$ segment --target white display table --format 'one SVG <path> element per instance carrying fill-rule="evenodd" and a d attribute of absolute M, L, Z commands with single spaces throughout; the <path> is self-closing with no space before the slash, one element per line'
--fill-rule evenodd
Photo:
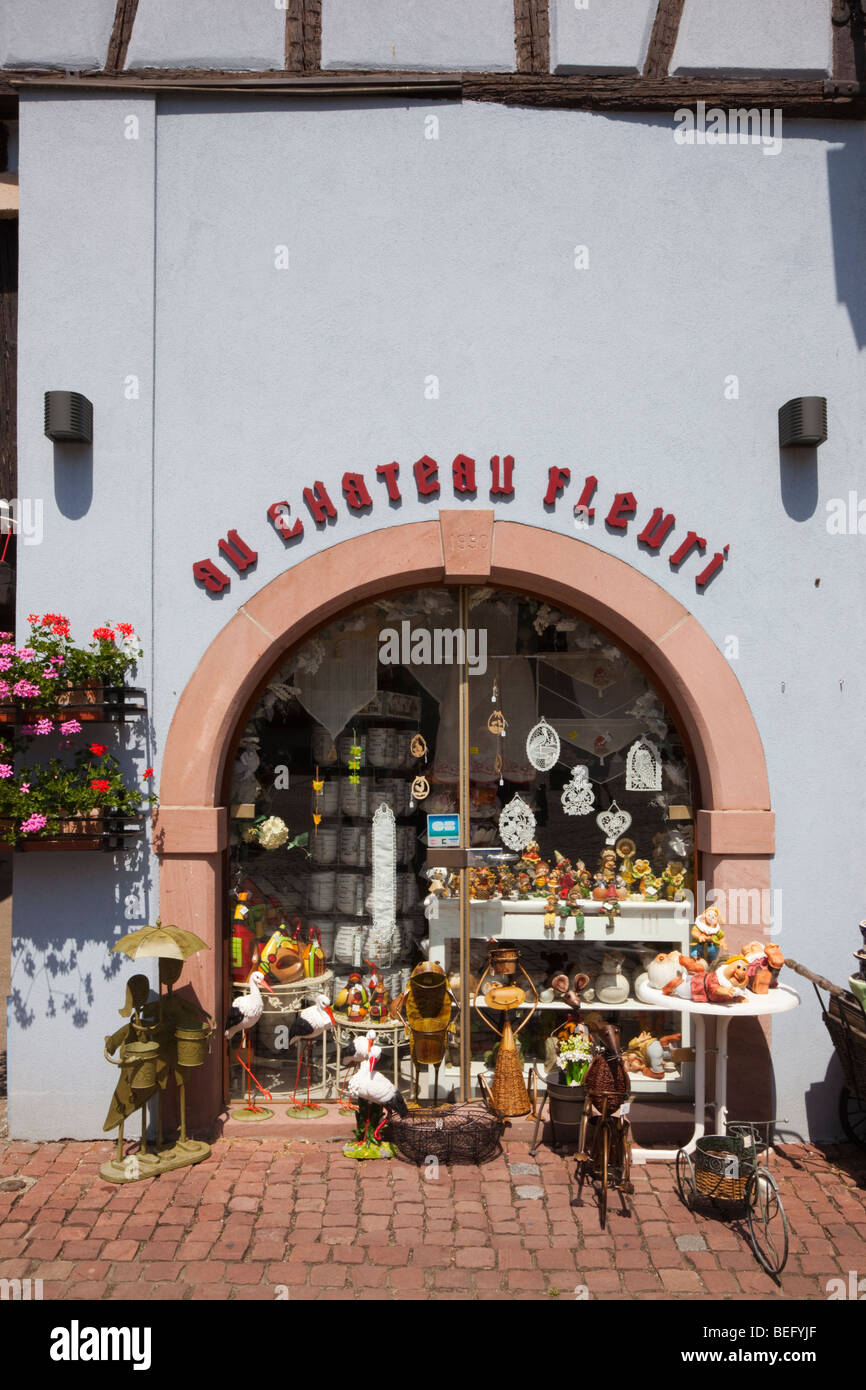
<path fill-rule="evenodd" d="M 779 985 L 763 996 L 748 992 L 743 1000 L 729 1004 L 700 1003 L 674 995 L 666 995 L 648 984 L 645 973 L 635 979 L 635 995 L 642 1003 L 670 1007 L 695 1016 L 695 1129 L 691 1140 L 684 1147 L 691 1153 L 705 1133 L 705 1084 L 706 1032 L 704 1020 L 707 1016 L 717 1017 L 715 1081 L 715 1132 L 725 1134 L 727 1120 L 727 1039 L 730 1022 L 739 1017 L 764 1017 L 789 1011 L 799 1006 L 800 998 L 796 991 L 785 985 Z M 653 1151 L 652 1156 L 658 1158 L 675 1157 L 675 1151 Z"/>

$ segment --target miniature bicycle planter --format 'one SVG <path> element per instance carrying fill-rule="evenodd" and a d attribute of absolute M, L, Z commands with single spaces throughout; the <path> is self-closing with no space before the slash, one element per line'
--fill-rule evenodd
<path fill-rule="evenodd" d="M 866 1150 L 866 1009 L 861 999 L 789 958 L 786 965 L 812 983 L 843 1072 L 844 1082 L 839 1099 L 839 1120 L 848 1139 Z M 824 1007 L 819 987 L 829 994 L 828 1007 Z M 860 983 L 852 977 L 852 987 Z"/>
<path fill-rule="evenodd" d="M 689 1210 L 693 1210 L 702 1199 L 726 1206 L 744 1206 L 748 1224 L 749 1238 L 758 1261 L 770 1275 L 777 1276 L 785 1266 L 788 1254 L 788 1223 L 777 1185 L 769 1169 L 770 1149 L 770 1132 L 777 1120 L 758 1122 L 730 1122 L 727 1135 L 717 1135 L 700 1139 L 692 1153 L 683 1148 L 677 1153 L 676 1174 L 680 1197 Z M 767 1152 L 767 1166 L 757 1160 L 762 1150 Z"/>

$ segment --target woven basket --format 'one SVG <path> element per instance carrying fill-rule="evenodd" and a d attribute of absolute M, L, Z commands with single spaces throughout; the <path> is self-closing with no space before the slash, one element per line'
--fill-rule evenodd
<path fill-rule="evenodd" d="M 742 1201 L 753 1164 L 743 1162 L 747 1148 L 741 1135 L 728 1136 L 711 1136 L 698 1141 L 694 1157 L 695 1182 L 698 1192 L 703 1196 L 723 1201 Z M 732 1158 L 737 1160 L 737 1177 L 729 1174 Z"/>
<path fill-rule="evenodd" d="M 460 1104 L 442 1107 L 433 1111 L 412 1111 L 405 1118 L 393 1115 L 389 1123 L 388 1133 L 402 1157 L 420 1166 L 432 1157 L 442 1164 L 485 1163 L 501 1152 L 501 1139 L 505 1126 L 505 1118 L 486 1106 L 470 1102 Z"/>
<path fill-rule="evenodd" d="M 506 1021 L 503 1032 L 503 1037 L 498 1049 L 493 1081 L 491 1088 L 494 1106 L 506 1117 L 518 1117 L 528 1114 L 532 1108 L 530 1098 L 524 1082 L 522 1065 L 520 1057 L 516 1050 L 510 1026 Z"/>
<path fill-rule="evenodd" d="M 597 1055 L 593 1060 L 584 1078 L 583 1087 L 596 1109 L 601 1112 L 603 1101 L 607 1100 L 607 1114 L 614 1115 L 630 1093 L 630 1082 L 628 1074 L 620 1058 L 609 1059 L 602 1055 Z"/>

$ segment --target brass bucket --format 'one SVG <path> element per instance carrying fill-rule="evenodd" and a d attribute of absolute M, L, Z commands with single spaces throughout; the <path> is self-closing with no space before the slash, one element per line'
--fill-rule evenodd
<path fill-rule="evenodd" d="M 148 1090 L 156 1086 L 156 1065 L 160 1047 L 158 1041 L 143 1041 L 124 1043 L 121 1056 L 124 1067 L 128 1069 L 129 1084 L 135 1090 Z"/>
<path fill-rule="evenodd" d="M 204 1024 L 199 1027 L 193 1028 L 177 1028 L 175 1034 L 177 1058 L 177 1065 L 181 1067 L 195 1067 L 203 1064 L 207 1051 L 207 1046 L 210 1036 L 210 1029 Z"/>
<path fill-rule="evenodd" d="M 411 1030 L 411 1047 L 415 1062 L 419 1065 L 431 1065 L 438 1066 L 442 1061 L 445 1054 L 448 1036 L 448 1025 L 441 1026 L 441 1019 L 418 1021 Z M 424 1027 L 424 1022 L 435 1024 L 433 1028 Z"/>
<path fill-rule="evenodd" d="M 489 954 L 490 969 L 495 973 L 508 975 L 512 974 L 517 970 L 519 961 L 519 951 L 514 947 L 503 947 L 492 949 Z"/>

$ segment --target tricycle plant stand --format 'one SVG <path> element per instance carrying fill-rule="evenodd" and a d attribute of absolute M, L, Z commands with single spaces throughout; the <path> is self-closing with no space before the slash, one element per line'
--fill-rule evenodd
<path fill-rule="evenodd" d="M 677 1154 L 676 1171 L 679 1195 L 689 1210 L 694 1210 L 700 1199 L 731 1206 L 744 1204 L 748 1225 L 750 1242 L 760 1264 L 772 1276 L 778 1275 L 786 1264 L 788 1252 L 788 1223 L 777 1185 L 768 1167 L 757 1161 L 761 1152 L 766 1151 L 768 1164 L 770 1152 L 770 1132 L 776 1121 L 761 1122 L 731 1122 L 727 1134 L 700 1139 L 693 1154 L 682 1148 Z"/>
<path fill-rule="evenodd" d="M 839 1099 L 839 1119 L 847 1138 L 862 1148 L 866 1148 L 866 1009 L 860 998 L 816 974 L 797 962 L 788 959 L 787 965 L 812 983 L 822 1011 L 824 1022 L 830 1035 L 843 1072 L 844 1082 Z M 827 1009 L 823 1004 L 819 987 L 827 991 L 829 996 Z"/>

